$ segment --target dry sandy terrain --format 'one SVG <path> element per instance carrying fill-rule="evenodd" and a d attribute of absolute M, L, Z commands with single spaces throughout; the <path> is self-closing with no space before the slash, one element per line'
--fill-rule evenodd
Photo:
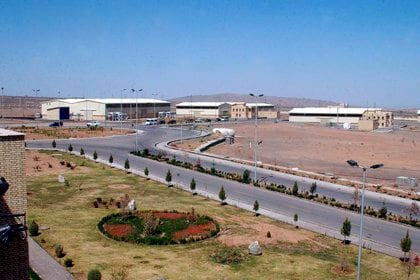
<path fill-rule="evenodd" d="M 339 177 L 360 180 L 361 170 L 348 166 L 345 160 L 352 159 L 357 160 L 360 164 L 368 166 L 377 163 L 384 163 L 385 167 L 377 170 L 369 170 L 367 176 L 369 182 L 390 186 L 394 185 L 396 176 L 406 176 L 420 178 L 420 131 L 397 131 L 389 133 L 350 131 L 313 125 L 305 125 L 286 123 L 261 122 L 258 126 L 258 139 L 263 141 L 258 150 L 258 161 L 271 164 L 321 173 L 332 173 Z M 254 131 L 254 125 L 249 124 L 236 124 L 224 125 L 224 127 L 234 128 L 236 132 L 235 145 L 222 144 L 211 148 L 208 152 L 234 158 L 253 160 L 253 151 L 250 147 L 250 142 L 253 143 Z"/>

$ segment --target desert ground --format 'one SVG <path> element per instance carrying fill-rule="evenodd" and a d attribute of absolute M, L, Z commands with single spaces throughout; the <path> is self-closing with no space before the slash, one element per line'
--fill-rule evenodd
<path fill-rule="evenodd" d="M 408 129 L 389 132 L 365 132 L 324 127 L 318 125 L 296 124 L 285 122 L 275 123 L 271 121 L 263 121 L 258 123 L 258 140 L 263 142 L 258 146 L 257 155 L 257 160 L 263 163 L 321 173 L 331 173 L 338 177 L 359 180 L 362 173 L 360 169 L 350 167 L 346 162 L 349 158 L 358 161 L 361 165 L 368 166 L 378 163 L 383 163 L 385 167 L 375 170 L 368 170 L 367 177 L 368 182 L 391 187 L 395 184 L 396 176 L 403 176 L 420 178 L 420 130 L 407 128 Z M 235 144 L 223 144 L 213 147 L 207 152 L 234 158 L 238 158 L 253 161 L 254 155 L 252 147 L 254 139 L 254 123 L 249 123 L 222 124 L 220 127 L 232 128 L 236 131 Z"/>

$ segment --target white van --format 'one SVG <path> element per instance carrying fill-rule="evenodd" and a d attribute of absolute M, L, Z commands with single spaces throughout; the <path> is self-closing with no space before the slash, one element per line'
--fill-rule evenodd
<path fill-rule="evenodd" d="M 146 119 L 145 124 L 146 125 L 157 125 L 158 123 L 158 119 L 156 118 L 148 118 L 150 119 Z"/>

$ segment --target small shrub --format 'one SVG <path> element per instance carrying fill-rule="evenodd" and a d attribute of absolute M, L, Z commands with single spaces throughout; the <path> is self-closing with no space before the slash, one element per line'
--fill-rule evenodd
<path fill-rule="evenodd" d="M 69 143 L 68 150 L 70 152 L 74 151 L 73 150 L 73 146 L 70 144 Z"/>
<path fill-rule="evenodd" d="M 271 233 L 272 232 L 268 231 L 266 236 L 268 237 L 266 238 L 271 238 Z"/>
<path fill-rule="evenodd" d="M 113 158 L 112 153 L 109 157 L 109 163 L 113 164 L 111 163 L 113 163 Z"/>
<path fill-rule="evenodd" d="M 88 276 L 88 280 L 101 280 L 101 272 L 97 269 L 93 269 L 89 271 Z"/>
<path fill-rule="evenodd" d="M 227 264 L 229 265 L 238 264 L 245 260 L 245 254 L 243 253 L 238 249 L 226 247 L 223 248 L 218 250 L 213 253 L 210 257 L 214 262 L 222 264 Z"/>
<path fill-rule="evenodd" d="M 292 194 L 296 196 L 298 193 L 298 189 L 299 191 L 298 186 L 298 185 L 296 181 L 295 180 L 292 190 Z"/>
<path fill-rule="evenodd" d="M 130 169 L 130 164 L 128 159 L 126 159 L 124 164 L 124 168 L 127 170 Z"/>
<path fill-rule="evenodd" d="M 73 267 L 74 265 L 73 260 L 70 258 L 66 258 L 64 261 L 65 268 L 66 267 Z"/>
<path fill-rule="evenodd" d="M 81 148 L 80 151 L 80 155 L 83 155 L 81 156 L 85 155 L 85 152 L 83 148 Z"/>
<path fill-rule="evenodd" d="M 47 162 L 49 163 L 47 163 L 49 168 L 52 168 L 53 167 L 51 163 Z"/>
<path fill-rule="evenodd" d="M 98 158 L 98 154 L 97 154 L 96 150 L 94 150 L 93 157 L 94 161 L 95 160 Z"/>
<path fill-rule="evenodd" d="M 145 176 L 148 176 L 149 175 L 149 171 L 147 167 L 145 167 L 144 172 Z"/>
<path fill-rule="evenodd" d="M 168 171 L 167 171 L 165 179 L 168 184 L 172 181 L 172 176 L 170 171 L 168 168 Z"/>
<path fill-rule="evenodd" d="M 28 229 L 30 236 L 37 236 L 39 233 L 39 227 L 37 223 L 34 220 L 30 222 Z"/>
<path fill-rule="evenodd" d="M 54 139 L 52 142 L 52 147 L 55 148 L 56 148 L 56 142 Z"/>
<path fill-rule="evenodd" d="M 54 247 L 54 249 L 55 253 L 58 258 L 62 258 L 64 255 L 63 246 L 60 244 L 56 244 Z"/>

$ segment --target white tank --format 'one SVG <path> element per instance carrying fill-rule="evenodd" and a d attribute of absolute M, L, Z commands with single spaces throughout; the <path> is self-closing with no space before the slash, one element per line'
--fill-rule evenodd
<path fill-rule="evenodd" d="M 233 136 L 235 135 L 235 131 L 233 129 L 225 128 L 214 128 L 213 131 L 213 133 L 220 133 L 225 136 Z"/>

